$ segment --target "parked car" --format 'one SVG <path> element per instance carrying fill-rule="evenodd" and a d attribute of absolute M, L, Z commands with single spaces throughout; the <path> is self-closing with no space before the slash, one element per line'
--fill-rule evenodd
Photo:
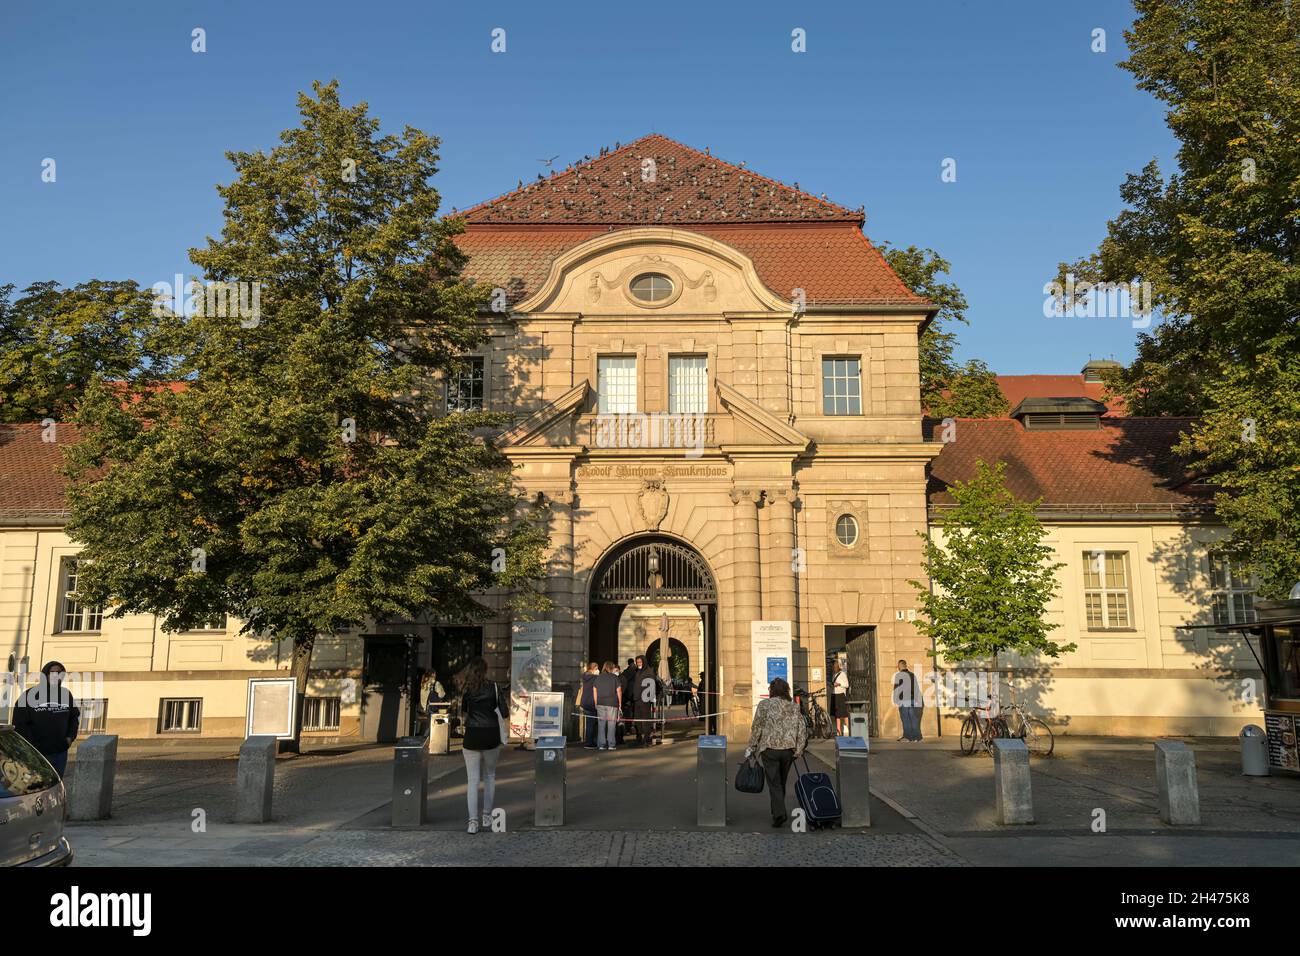
<path fill-rule="evenodd" d="M 72 862 L 73 852 L 63 832 L 67 813 L 67 798 L 65 786 L 54 769 L 37 750 L 10 725 L 0 725 L 0 866 L 64 866 Z"/>

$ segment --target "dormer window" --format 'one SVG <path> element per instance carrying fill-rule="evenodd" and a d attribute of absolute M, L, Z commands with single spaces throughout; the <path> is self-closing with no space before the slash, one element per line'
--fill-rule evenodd
<path fill-rule="evenodd" d="M 1082 369 L 1083 382 L 1088 383 L 1103 383 L 1105 372 L 1112 369 L 1122 369 L 1123 367 L 1120 363 L 1112 360 L 1090 360 Z"/>
<path fill-rule="evenodd" d="M 1027 398 L 1022 400 L 1011 413 L 1011 417 L 1020 421 L 1025 430 L 1095 430 L 1101 428 L 1101 417 L 1107 410 L 1105 405 L 1091 399 L 1080 397 L 1062 397 L 1058 398 Z"/>

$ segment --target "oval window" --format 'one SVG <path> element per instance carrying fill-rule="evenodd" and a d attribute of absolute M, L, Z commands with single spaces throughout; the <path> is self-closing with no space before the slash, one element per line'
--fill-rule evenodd
<path fill-rule="evenodd" d="M 836 535 L 840 544 L 846 547 L 851 547 L 857 542 L 859 532 L 857 520 L 852 515 L 844 514 L 837 519 L 836 526 Z"/>
<path fill-rule="evenodd" d="M 674 288 L 672 281 L 668 276 L 658 273 L 645 273 L 634 278 L 630 284 L 630 291 L 635 298 L 647 302 L 657 302 L 665 300 L 672 295 Z"/>

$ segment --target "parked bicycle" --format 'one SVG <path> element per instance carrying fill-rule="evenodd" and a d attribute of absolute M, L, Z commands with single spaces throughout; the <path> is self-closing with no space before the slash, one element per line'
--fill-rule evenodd
<path fill-rule="evenodd" d="M 834 735 L 833 726 L 827 713 L 817 698 L 825 693 L 824 691 L 808 692 L 801 690 L 796 690 L 794 695 L 806 723 L 810 738 L 829 738 Z"/>
<path fill-rule="evenodd" d="M 992 756 L 994 739 L 1011 737 L 1007 723 L 1001 716 L 990 716 L 989 708 L 973 708 L 963 722 L 960 733 L 960 746 L 962 755 L 971 755 L 979 745 Z"/>
<path fill-rule="evenodd" d="M 1013 702 L 1006 706 L 1000 719 L 1004 721 L 1010 737 L 1023 740 L 1031 755 L 1045 757 L 1051 756 L 1054 750 L 1054 734 L 1045 721 L 1029 714 L 1019 705 Z"/>

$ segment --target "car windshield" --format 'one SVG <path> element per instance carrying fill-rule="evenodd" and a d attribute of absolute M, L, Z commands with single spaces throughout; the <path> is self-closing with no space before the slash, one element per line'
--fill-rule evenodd
<path fill-rule="evenodd" d="M 23 796 L 48 789 L 59 783 L 58 775 L 33 746 L 17 732 L 0 729 L 0 798 Z"/>

